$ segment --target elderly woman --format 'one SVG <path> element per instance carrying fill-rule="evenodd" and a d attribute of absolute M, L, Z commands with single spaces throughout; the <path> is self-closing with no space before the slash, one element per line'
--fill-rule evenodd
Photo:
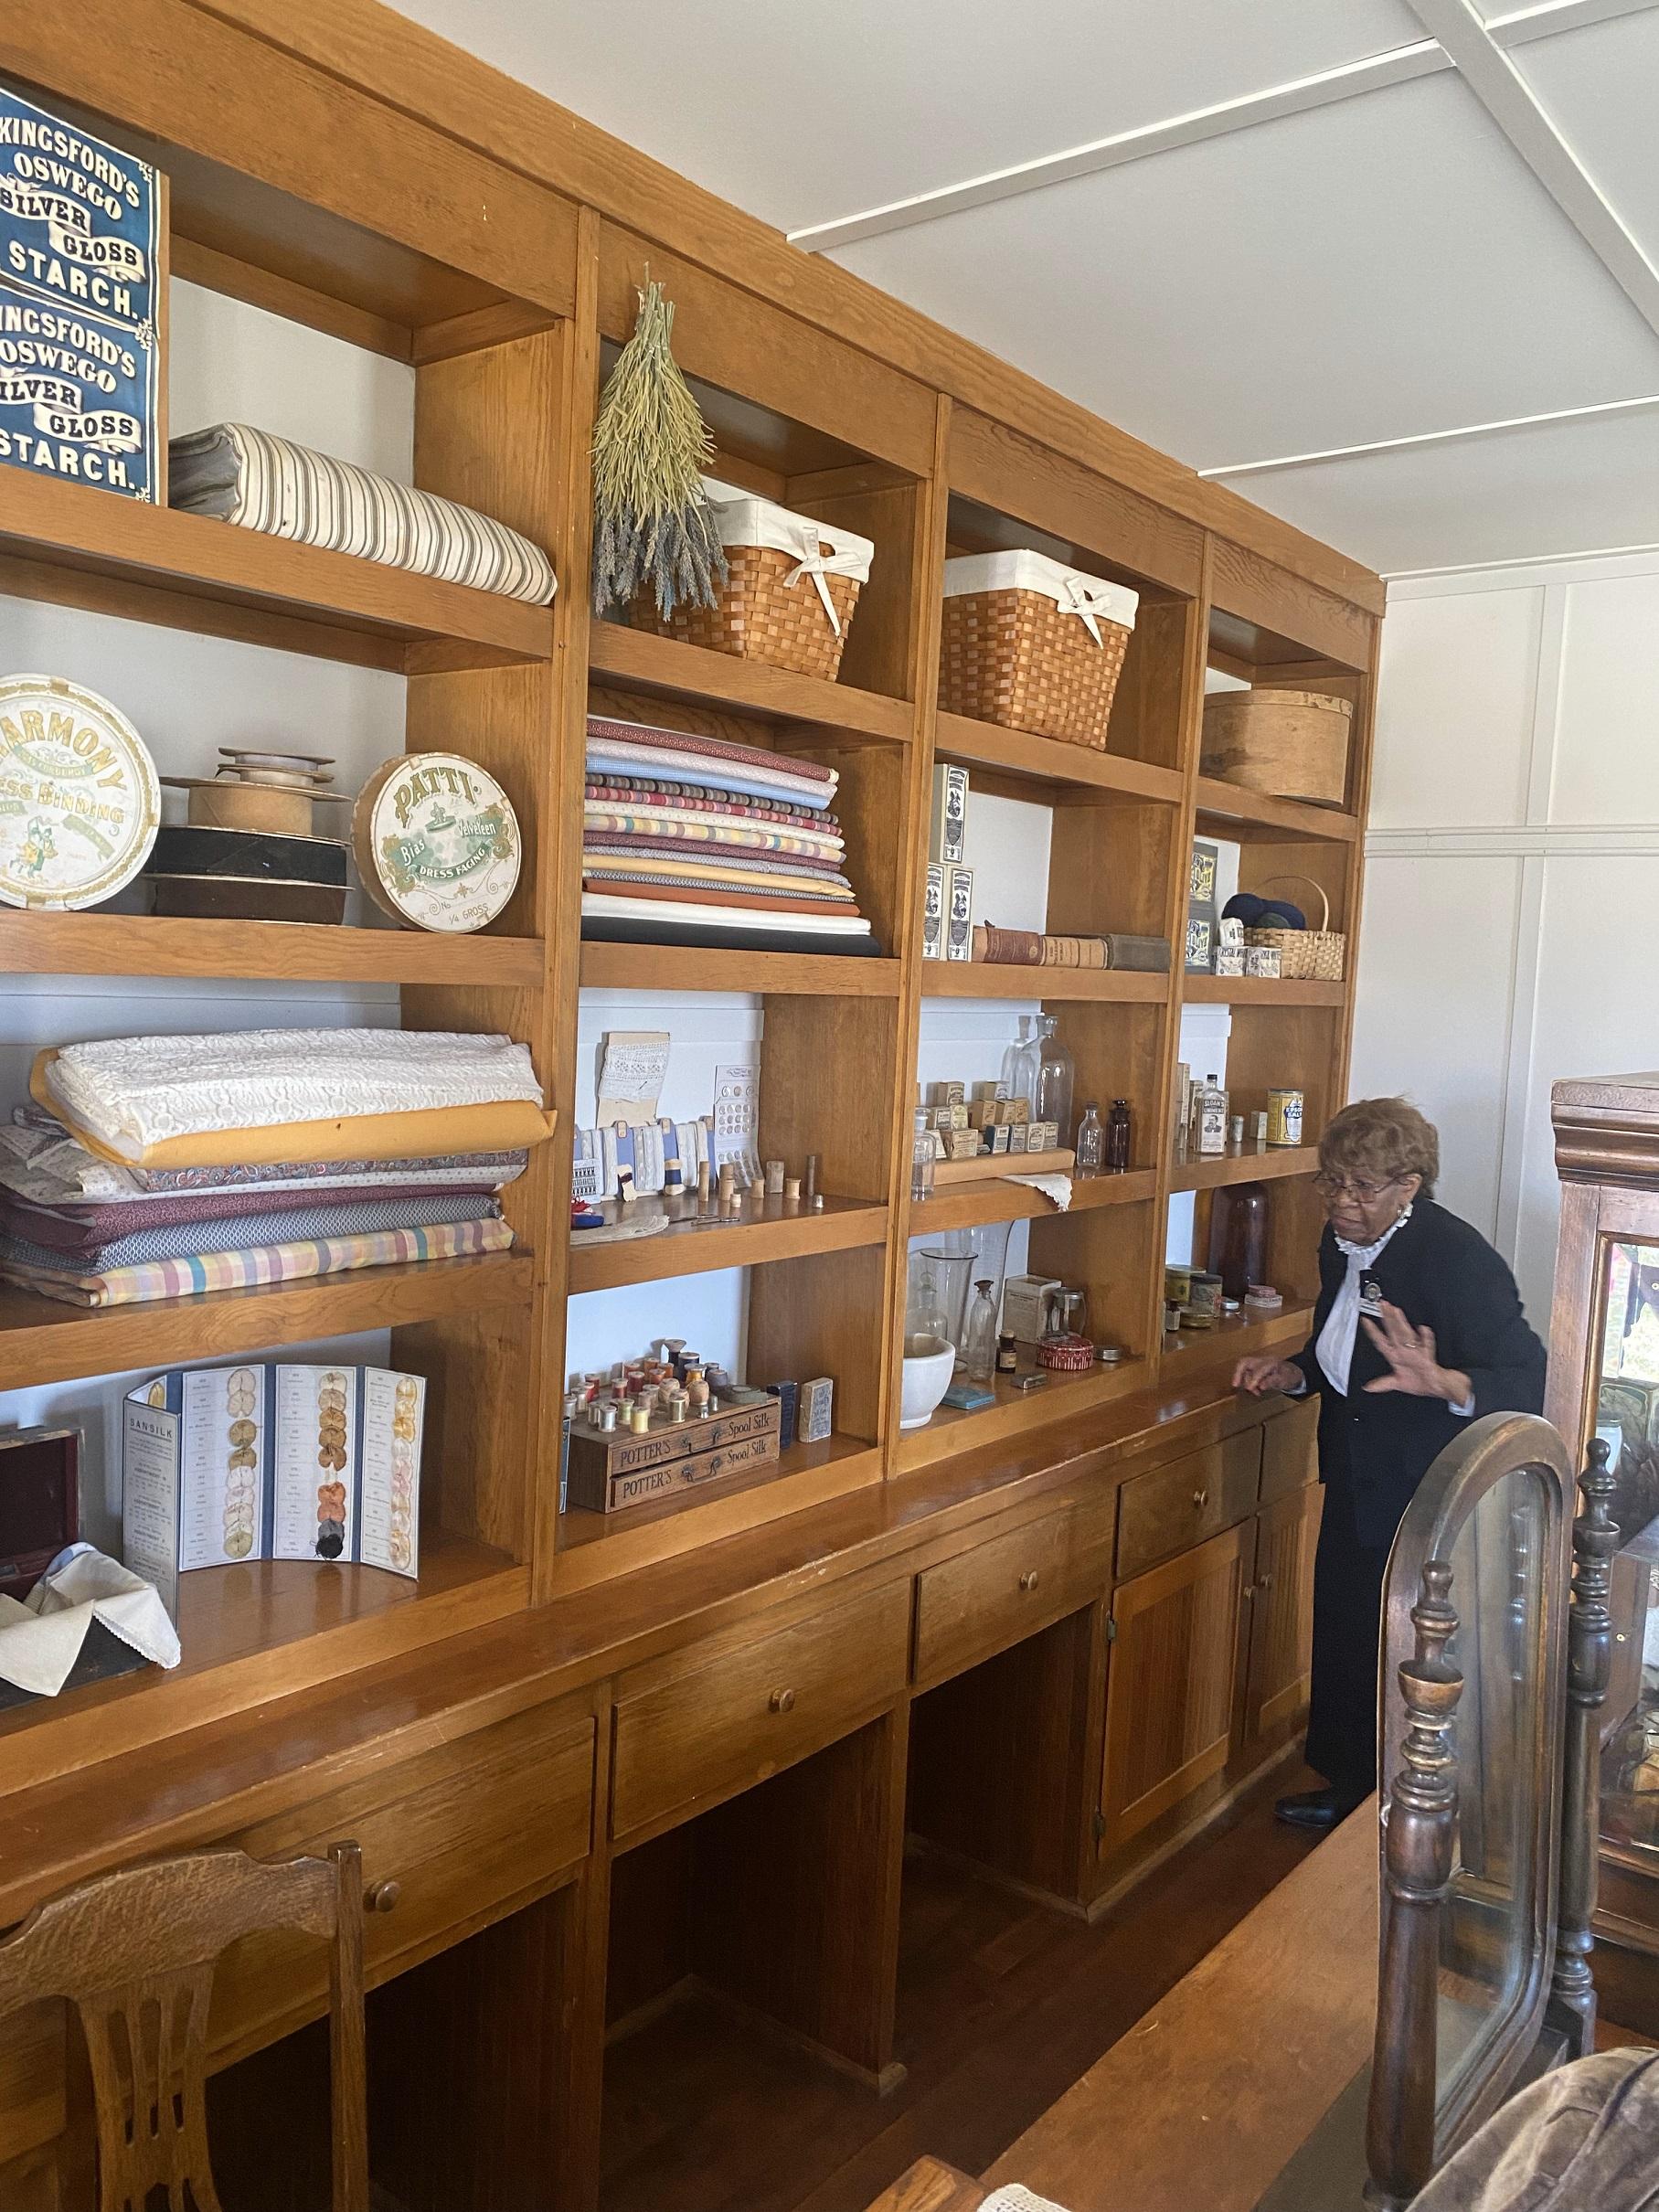
<path fill-rule="evenodd" d="M 1375 1099 L 1351 1104 L 1331 1121 L 1320 1143 L 1317 1188 L 1327 1218 L 1319 1250 L 1320 1288 L 1309 1344 L 1292 1358 L 1255 1355 L 1238 1363 L 1233 1385 L 1251 1395 L 1319 1393 L 1318 1453 L 1325 1496 L 1315 1564 L 1312 1703 L 1306 1758 L 1330 1786 L 1280 1800 L 1279 1817 L 1316 1831 L 1335 1826 L 1376 1787 L 1378 1647 L 1384 1577 L 1391 1543 L 1409 1500 L 1435 1458 L 1468 1419 L 1498 1411 L 1541 1411 L 1547 1356 L 1526 1319 L 1511 1270 L 1474 1228 L 1432 1202 L 1440 1155 L 1436 1130 L 1403 1099 Z"/>

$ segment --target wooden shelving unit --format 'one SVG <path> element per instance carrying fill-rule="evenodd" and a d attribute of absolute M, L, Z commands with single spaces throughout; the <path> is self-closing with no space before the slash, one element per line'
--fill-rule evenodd
<path fill-rule="evenodd" d="M 1310 1175 L 1318 1168 L 1317 1146 L 1275 1147 L 1248 1143 L 1243 1148 L 1220 1155 L 1176 1159 L 1171 1173 L 1170 1188 L 1176 1191 L 1207 1189 L 1235 1183 Z"/>
<path fill-rule="evenodd" d="M 0 473 L 0 592 L 250 645 L 347 662 L 405 678 L 405 743 L 472 754 L 508 789 L 525 833 L 525 868 L 510 909 L 481 937 L 73 915 L 0 914 L 0 973 L 395 984 L 408 1027 L 498 1029 L 529 1045 L 559 1127 L 504 1200 L 518 1240 L 512 1253 L 85 1314 L 13 1291 L 0 1297 L 0 1387 L 16 1388 L 390 1329 L 393 1358 L 430 1377 L 424 1577 L 413 1590 L 356 1574 L 307 1604 L 276 1574 L 218 1625 L 207 1577 L 189 1591 L 186 1669 L 7 1722 L 7 1749 L 49 1741 L 104 1755 L 526 1605 L 541 1605 L 853 1491 L 880 1484 L 1190 1371 L 1242 1336 L 1165 1348 L 1160 1315 L 1166 1201 L 1236 1179 L 1271 1176 L 1280 1250 L 1311 1251 L 1313 1153 L 1177 1166 L 1167 1143 L 1182 1005 L 1228 1004 L 1235 1096 L 1302 1083 L 1311 1138 L 1344 1093 L 1353 984 L 1226 985 L 1170 974 L 922 962 L 919 921 L 934 761 L 965 763 L 976 789 L 1053 809 L 1048 929 L 1180 936 L 1194 831 L 1242 841 L 1246 878 L 1313 874 L 1350 937 L 1357 920 L 1379 590 L 1365 571 L 1121 436 L 894 305 L 851 337 L 814 289 L 821 266 L 753 234 L 670 244 L 642 201 L 611 196 L 604 164 L 564 169 L 418 120 L 401 95 L 237 5 L 177 12 L 201 67 L 172 64 L 162 32 L 114 62 L 45 11 L 14 11 L 8 69 L 170 169 L 176 272 L 413 367 L 416 483 L 492 514 L 551 549 L 560 582 L 554 606 L 539 609 L 8 468 Z M 833 684 L 591 619 L 588 452 L 605 349 L 627 335 L 647 265 L 676 300 L 675 352 L 712 425 L 718 473 L 873 539 L 877 553 Z M 580 816 L 589 706 L 833 764 L 854 879 L 880 957 L 581 942 Z M 566 1227 L 580 991 L 753 994 L 762 1002 L 760 1152 L 798 1164 L 817 1152 L 825 1211 L 573 1250 Z M 750 1378 L 834 1377 L 835 1435 L 754 1480 L 631 1518 L 558 1511 L 558 1445 L 568 1299 L 743 1267 Z M 909 1203 L 909 1111 L 924 1003 L 1050 1005 L 1077 1062 L 1079 1097 L 1132 1101 L 1137 1167 L 1077 1185 L 1068 1212 L 1002 1178 Z M 937 711 L 941 566 L 947 556 L 1025 543 L 1133 585 L 1142 606 L 1103 750 Z M 1026 1220 L 1032 1266 L 1087 1289 L 1094 1330 L 1124 1346 L 1121 1364 L 900 1436 L 898 1426 L 907 1251 L 914 1236 Z M 1197 773 L 1206 660 L 1248 680 L 1340 687 L 1357 706 L 1351 784 L 1341 810 L 1250 796 Z M 270 95 L 197 97 L 216 69 Z M 313 101 L 297 138 L 288 94 Z"/>

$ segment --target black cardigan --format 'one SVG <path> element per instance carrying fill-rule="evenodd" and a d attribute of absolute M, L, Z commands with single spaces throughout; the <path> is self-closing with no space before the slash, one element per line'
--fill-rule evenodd
<path fill-rule="evenodd" d="M 1438 1365 L 1468 1373 L 1475 1398 L 1473 1417 L 1460 1417 L 1443 1401 L 1397 1392 L 1369 1395 L 1363 1386 L 1388 1372 L 1388 1363 L 1361 1324 L 1357 1330 L 1346 1397 L 1328 1385 L 1315 1350 L 1348 1266 L 1327 1225 L 1319 1250 L 1321 1288 L 1308 1345 L 1293 1359 L 1321 1399 L 1318 1437 L 1321 1479 L 1338 1484 L 1351 1494 L 1356 1535 L 1363 1546 L 1388 1547 L 1411 1496 L 1438 1453 L 1467 1427 L 1467 1420 L 1499 1411 L 1542 1412 L 1546 1350 L 1526 1320 L 1516 1284 L 1505 1262 L 1474 1228 L 1431 1201 L 1420 1200 L 1367 1272 L 1412 1324 L 1434 1330 Z"/>

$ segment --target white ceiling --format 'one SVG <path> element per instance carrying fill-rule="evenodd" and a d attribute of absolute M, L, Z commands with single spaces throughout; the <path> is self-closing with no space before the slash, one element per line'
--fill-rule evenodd
<path fill-rule="evenodd" d="M 1537 558 L 1659 541 L 1659 0 L 400 0 L 403 11 L 1154 442 L 1384 571 Z"/>

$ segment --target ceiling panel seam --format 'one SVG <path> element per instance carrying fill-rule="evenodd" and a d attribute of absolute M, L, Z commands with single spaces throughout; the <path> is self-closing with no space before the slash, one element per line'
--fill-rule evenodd
<path fill-rule="evenodd" d="M 1450 69 L 1456 65 L 1437 37 L 1117 133 L 788 233 L 790 242 L 822 252 L 912 227 L 1250 128 Z M 1659 5 L 1659 0 L 1541 0 L 1478 26 L 1486 45 L 1507 49 Z"/>
<path fill-rule="evenodd" d="M 1299 469 L 1350 459 L 1407 450 L 1430 444 L 1447 443 L 1596 417 L 1623 415 L 1659 409 L 1659 392 L 1420 432 L 1198 470 L 1196 473 L 1207 481 Z"/>
<path fill-rule="evenodd" d="M 1413 13 L 1455 63 L 1465 83 L 1514 150 L 1654 333 L 1659 335 L 1659 273 L 1541 104 L 1514 60 L 1494 41 L 1469 0 L 1406 0 Z"/>

